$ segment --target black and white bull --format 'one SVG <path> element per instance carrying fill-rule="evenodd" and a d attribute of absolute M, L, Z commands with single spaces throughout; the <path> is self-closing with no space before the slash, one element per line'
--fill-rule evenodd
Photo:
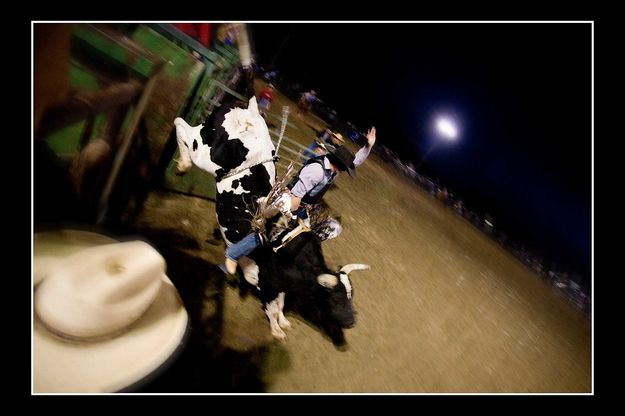
<path fill-rule="evenodd" d="M 313 233 L 307 232 L 300 235 L 276 252 L 270 247 L 263 247 L 264 255 L 258 257 L 260 269 L 260 297 L 263 303 L 265 312 L 269 320 L 272 335 L 279 340 L 286 340 L 284 329 L 290 328 L 290 322 L 284 317 L 285 293 L 289 309 L 295 310 L 305 319 L 323 329 L 337 346 L 345 343 L 343 329 L 353 327 L 356 321 L 353 303 L 354 291 L 348 276 L 351 271 L 356 270 L 368 269 L 369 265 L 359 264 L 350 264 L 343 267 L 337 272 L 330 270 L 325 261 L 320 241 Z"/>
<path fill-rule="evenodd" d="M 258 109 L 256 98 L 252 97 L 249 101 L 247 109 L 224 104 L 214 112 L 205 123 L 197 126 L 190 126 L 181 118 L 174 119 L 179 155 L 177 162 L 178 173 L 186 173 L 194 164 L 216 178 L 216 210 L 217 220 L 225 240 L 228 245 L 239 241 L 249 233 L 257 199 L 267 195 L 275 182 L 275 165 L 274 160 L 275 148 L 271 140 L 268 128 Z M 247 257 L 243 257 L 238 261 L 246 280 L 255 285 L 258 281 L 258 267 L 254 261 Z"/>

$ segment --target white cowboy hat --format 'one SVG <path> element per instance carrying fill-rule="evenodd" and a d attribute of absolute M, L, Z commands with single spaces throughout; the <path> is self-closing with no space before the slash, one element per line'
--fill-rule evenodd
<path fill-rule="evenodd" d="M 188 329 L 188 316 L 176 289 L 165 273 L 165 261 L 155 249 L 143 241 L 120 242 L 100 234 L 70 230 L 39 233 L 34 235 L 33 356 L 33 389 L 35 393 L 115 392 L 125 390 L 152 375 L 172 358 L 182 345 Z"/>
<path fill-rule="evenodd" d="M 342 135 L 339 133 L 332 132 L 332 134 L 339 142 L 344 143 L 345 141 Z"/>

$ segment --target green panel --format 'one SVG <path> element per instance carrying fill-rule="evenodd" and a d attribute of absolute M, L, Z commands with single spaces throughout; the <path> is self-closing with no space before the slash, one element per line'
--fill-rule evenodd
<path fill-rule="evenodd" d="M 219 53 L 222 56 L 227 60 L 229 64 L 233 66 L 238 65 L 240 60 L 238 50 L 234 48 L 227 45 L 223 45 L 216 42 L 215 48 Z"/>
<path fill-rule="evenodd" d="M 80 138 L 82 134 L 86 121 L 82 120 L 60 129 L 45 138 L 46 142 L 54 152 L 58 154 L 68 154 L 75 153 L 79 151 Z M 101 113 L 95 116 L 94 126 L 91 138 L 98 134 L 97 133 L 105 120 L 105 115 Z"/>
<path fill-rule="evenodd" d="M 145 115 L 149 141 L 149 150 L 153 166 L 157 165 L 166 144 L 170 138 L 174 128 L 173 121 L 177 116 L 182 116 L 188 101 L 192 96 L 194 89 L 206 66 L 190 53 L 155 31 L 147 25 L 140 25 L 133 34 L 133 40 L 144 49 L 157 55 L 167 62 L 164 72 L 160 76 L 158 83 L 147 106 Z"/>
<path fill-rule="evenodd" d="M 175 160 L 180 155 L 177 149 L 174 156 L 170 162 L 166 171 L 163 186 L 167 189 L 190 194 L 201 197 L 215 199 L 216 195 L 216 187 L 214 178 L 194 165 L 185 175 L 179 176 L 175 174 Z"/>
<path fill-rule="evenodd" d="M 128 67 L 132 69 L 138 74 L 144 77 L 149 76 L 153 70 L 155 63 L 146 57 L 130 54 L 126 48 L 115 39 L 107 36 L 106 35 L 90 25 L 82 24 L 75 24 L 73 30 L 74 39 L 80 43 L 87 45 L 92 49 L 92 54 L 111 61 L 122 67 Z"/>
<path fill-rule="evenodd" d="M 198 63 L 197 59 L 191 54 L 178 46 L 147 26 L 142 25 L 133 33 L 133 40 L 144 48 L 158 55 L 162 59 L 170 63 L 166 67 L 166 74 L 172 77 L 185 77 L 189 75 L 187 71 L 193 66 Z M 196 72 L 195 77 L 200 76 Z"/>
<path fill-rule="evenodd" d="M 81 120 L 56 131 L 46 137 L 47 143 L 56 154 L 68 154 L 75 153 L 79 151 L 80 138 L 82 134 L 86 121 Z M 94 91 L 99 89 L 99 83 L 97 77 L 91 73 L 83 69 L 77 61 L 72 60 L 70 67 L 70 87 L 72 90 L 89 91 Z M 97 133 L 105 118 L 104 114 L 98 114 L 95 118 L 93 133 Z"/>
<path fill-rule="evenodd" d="M 240 58 L 239 49 L 231 45 L 224 45 L 225 48 L 237 63 L 239 62 Z"/>
<path fill-rule="evenodd" d="M 211 81 L 211 73 L 215 66 L 209 63 L 206 68 L 201 79 L 197 88 L 194 96 L 185 116 L 185 120 L 190 123 L 194 123 L 199 120 L 196 115 L 198 112 L 198 108 L 202 108 L 204 104 L 203 100 L 205 96 L 206 92 L 210 85 Z"/>
<path fill-rule="evenodd" d="M 95 91 L 99 89 L 99 83 L 97 77 L 91 73 L 84 70 L 77 62 L 72 60 L 70 68 L 70 78 L 69 82 L 72 89 L 77 89 L 83 91 Z"/>

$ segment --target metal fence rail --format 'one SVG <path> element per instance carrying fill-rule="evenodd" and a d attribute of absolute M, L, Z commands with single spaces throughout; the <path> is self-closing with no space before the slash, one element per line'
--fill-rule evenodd
<path fill-rule="evenodd" d="M 276 164 L 277 171 L 277 175 L 284 171 L 292 161 L 294 164 L 293 175 L 296 174 L 303 165 L 310 157 L 308 156 L 304 156 L 304 151 L 309 149 L 306 147 L 283 134 L 282 142 L 279 151 L 279 160 Z M 279 138 L 279 132 L 276 130 L 269 130 L 274 146 L 276 146 Z"/>

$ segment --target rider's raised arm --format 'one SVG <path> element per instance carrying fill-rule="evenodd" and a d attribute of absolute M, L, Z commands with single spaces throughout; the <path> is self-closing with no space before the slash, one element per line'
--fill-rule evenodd
<path fill-rule="evenodd" d="M 368 156 L 376 140 L 376 131 L 375 126 L 368 130 L 367 136 L 367 145 L 363 146 L 355 155 L 354 160 L 354 166 L 358 166 L 362 164 Z"/>

